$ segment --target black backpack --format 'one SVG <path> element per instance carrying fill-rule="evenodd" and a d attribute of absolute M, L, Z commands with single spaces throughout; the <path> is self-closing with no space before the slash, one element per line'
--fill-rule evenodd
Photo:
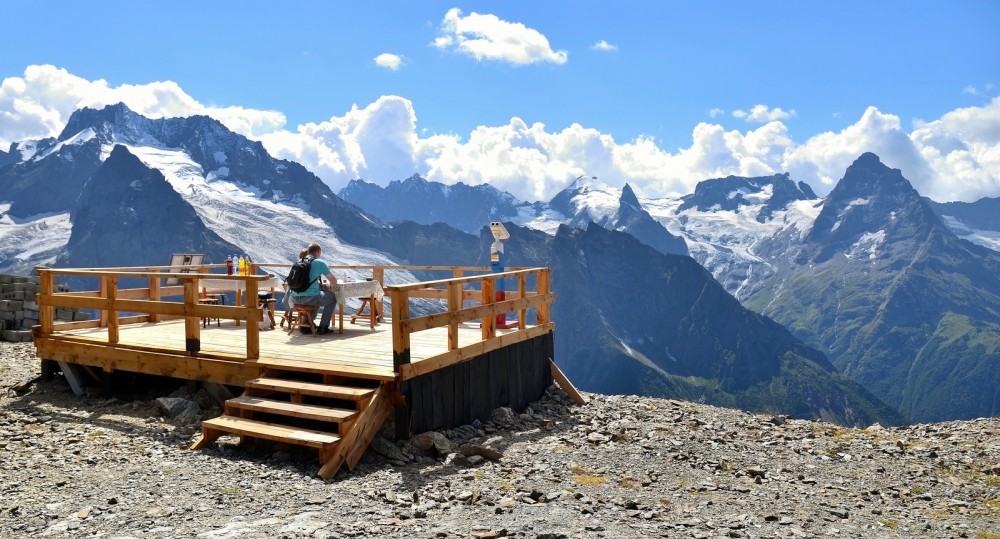
<path fill-rule="evenodd" d="M 314 259 L 312 256 L 307 256 L 293 264 L 289 273 L 285 280 L 288 285 L 290 290 L 294 292 L 299 293 L 306 291 L 313 283 L 316 279 L 310 280 L 309 277 L 312 263 Z"/>

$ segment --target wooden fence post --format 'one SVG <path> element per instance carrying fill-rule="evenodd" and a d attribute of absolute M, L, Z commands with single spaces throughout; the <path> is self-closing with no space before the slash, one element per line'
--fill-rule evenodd
<path fill-rule="evenodd" d="M 551 271 L 548 267 L 540 270 L 537 279 L 537 294 L 548 294 L 550 291 L 550 277 Z M 548 324 L 551 320 L 551 305 L 549 301 L 546 301 L 536 309 L 537 325 Z"/>
<path fill-rule="evenodd" d="M 393 290 L 390 292 L 391 296 L 393 343 L 393 362 L 394 372 L 398 374 L 400 366 L 410 363 L 410 333 L 407 324 L 409 317 L 408 292 Z"/>
<path fill-rule="evenodd" d="M 246 336 L 247 334 L 247 359 L 257 359 L 260 357 L 259 334 L 259 322 L 262 318 L 262 312 L 259 308 L 258 299 L 258 281 L 252 278 L 248 278 L 245 283 L 246 297 L 247 325 Z"/>
<path fill-rule="evenodd" d="M 99 277 L 99 293 L 100 297 L 104 298 L 108 298 L 107 286 L 107 282 L 103 277 Z M 98 313 L 99 327 L 107 327 L 108 317 L 108 312 L 103 309 Z"/>
<path fill-rule="evenodd" d="M 482 281 L 482 296 L 481 303 L 483 306 L 495 303 L 496 299 L 495 286 L 494 280 L 489 278 L 484 277 Z M 491 315 L 481 317 L 482 340 L 486 340 L 495 337 L 495 317 Z"/>
<path fill-rule="evenodd" d="M 462 306 L 462 285 L 458 283 L 452 282 L 447 285 L 447 299 L 448 311 L 451 317 L 448 326 L 448 350 L 454 350 L 458 348 L 458 324 L 457 312 Z"/>
<path fill-rule="evenodd" d="M 522 273 L 517 274 L 518 290 L 518 299 L 524 299 L 526 296 L 526 275 Z M 519 309 L 518 318 L 518 329 L 521 330 L 525 329 L 526 321 L 526 308 Z"/>
<path fill-rule="evenodd" d="M 384 278 L 384 274 L 385 268 L 381 266 L 375 266 L 372 273 L 374 281 L 378 282 L 381 287 L 385 286 Z M 379 300 L 378 311 L 379 315 L 384 318 L 385 317 L 384 300 L 384 296 Z"/>
<path fill-rule="evenodd" d="M 115 307 L 115 302 L 117 294 L 117 283 L 118 279 L 116 275 L 104 275 L 101 280 L 104 282 L 105 296 L 109 301 L 109 307 L 106 312 L 107 314 L 108 343 L 115 344 L 119 342 L 119 323 L 118 312 Z"/>
<path fill-rule="evenodd" d="M 187 315 L 184 319 L 185 321 L 185 349 L 192 355 L 196 355 L 200 350 L 200 320 L 198 316 Z M 189 312 L 197 309 L 198 304 L 198 290 L 199 278 L 184 278 L 183 282 L 185 310 Z"/>
<path fill-rule="evenodd" d="M 40 333 L 47 336 L 53 332 L 54 318 L 54 307 L 50 306 L 39 306 L 39 313 Z M 36 268 L 40 278 L 40 286 L 39 295 L 48 299 L 53 295 L 53 275 L 49 270 L 42 268 Z M 41 305 L 43 302 L 36 299 L 36 304 Z"/>
<path fill-rule="evenodd" d="M 149 300 L 152 302 L 160 301 L 160 278 L 156 277 L 149 277 Z M 149 322 L 154 323 L 159 322 L 159 315 L 155 313 L 149 313 Z"/>

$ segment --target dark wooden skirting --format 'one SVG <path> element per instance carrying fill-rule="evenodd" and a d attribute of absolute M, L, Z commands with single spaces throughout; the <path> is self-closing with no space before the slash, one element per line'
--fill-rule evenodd
<path fill-rule="evenodd" d="M 553 333 L 548 333 L 528 340 L 498 349 L 470 360 L 404 381 L 400 387 L 407 403 L 396 415 L 396 437 L 445 428 L 451 428 L 471 423 L 476 419 L 486 421 L 494 408 L 506 406 L 519 412 L 541 397 L 552 382 L 549 360 L 553 355 Z"/>

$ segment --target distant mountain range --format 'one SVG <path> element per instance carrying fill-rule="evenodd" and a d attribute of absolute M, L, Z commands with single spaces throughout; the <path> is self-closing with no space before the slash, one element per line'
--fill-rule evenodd
<path fill-rule="evenodd" d="M 688 256 L 662 254 L 626 233 L 607 230 L 592 223 L 584 230 L 563 225 L 552 235 L 510 224 L 509 251 L 520 253 L 524 264 L 552 266 L 556 302 L 552 314 L 557 323 L 556 348 L 575 382 L 585 388 L 599 388 L 601 392 L 659 395 L 756 410 L 779 410 L 798 416 L 818 416 L 830 421 L 864 424 L 874 421 L 901 423 L 904 418 L 863 388 L 842 376 L 823 354 L 801 342 L 782 326 L 741 306 L 705 269 Z"/>
<path fill-rule="evenodd" d="M 635 208 L 657 220 L 670 235 L 684 240 L 686 251 L 747 306 L 780 322 L 807 343 L 828 354 L 834 364 L 915 422 L 990 416 L 1000 413 L 1000 294 L 999 290 L 1000 199 L 984 199 L 974 203 L 936 203 L 920 197 L 900 171 L 886 168 L 873 153 L 861 155 L 830 194 L 822 200 L 804 183 L 794 181 L 786 174 L 755 178 L 729 177 L 702 181 L 690 196 L 639 200 L 628 186 L 619 190 L 590 179 L 579 179 L 547 203 L 522 204 L 503 194 L 507 207 L 517 208 L 516 222 L 554 235 L 561 224 L 581 228 L 592 221 L 612 230 L 630 230 L 611 217 Z M 448 200 L 433 200 L 440 215 L 447 215 Z M 385 204 L 394 204 L 390 186 L 385 189 Z M 376 214 L 379 207 L 356 201 Z M 631 232 L 649 246 L 656 242 Z M 498 207 L 487 199 L 483 207 Z"/>
<path fill-rule="evenodd" d="M 825 199 L 785 174 L 752 178 L 732 177 L 704 180 L 688 196 L 642 199 L 628 185 L 614 189 L 593 178 L 579 178 L 548 202 L 526 203 L 489 186 L 440 185 L 415 176 L 383 186 L 355 179 L 338 195 L 299 164 L 272 158 L 262 147 L 205 116 L 149 120 L 121 105 L 76 111 L 59 137 L 15 143 L 0 156 L 0 271 L 30 273 L 35 265 L 89 266 L 165 264 L 171 252 L 204 252 L 210 261 L 221 261 L 229 253 L 248 253 L 256 260 L 290 260 L 307 241 L 318 240 L 337 264 L 483 264 L 490 239 L 482 227 L 492 220 L 506 221 L 514 234 L 508 245 L 509 265 L 551 265 L 557 293 L 557 358 L 585 390 L 682 397 L 759 410 L 767 409 L 852 423 L 922 421 L 995 415 L 1000 402 L 1000 269 L 998 211 L 999 199 L 940 204 L 921 198 L 900 173 L 882 165 L 874 154 L 862 155 Z"/>

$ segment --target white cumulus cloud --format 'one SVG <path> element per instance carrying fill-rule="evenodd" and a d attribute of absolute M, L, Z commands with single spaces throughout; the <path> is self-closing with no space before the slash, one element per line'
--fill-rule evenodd
<path fill-rule="evenodd" d="M 890 167 L 899 168 L 921 193 L 939 201 L 958 200 L 972 201 L 985 196 L 1000 196 L 1000 96 L 981 106 L 960 108 L 905 129 L 899 117 L 870 106 L 857 120 L 840 131 L 819 133 L 803 141 L 793 141 L 785 124 L 779 118 L 747 130 L 731 130 L 707 121 L 694 126 L 687 146 L 669 151 L 647 136 L 617 141 L 612 135 L 575 123 L 560 129 L 514 117 L 502 125 L 480 125 L 467 134 L 428 135 L 418 125 L 418 116 L 411 101 L 401 96 L 383 96 L 366 106 L 355 106 L 341 115 L 287 129 L 282 113 L 235 107 L 212 107 L 201 104 L 171 81 L 112 87 L 102 80 L 88 81 L 51 66 L 31 66 L 22 77 L 9 77 L 0 84 L 0 149 L 13 141 L 57 135 L 75 108 L 121 102 L 149 117 L 205 115 L 217 118 L 232 129 L 261 141 L 272 155 L 300 162 L 336 191 L 358 177 L 384 185 L 416 173 L 443 183 L 491 184 L 524 200 L 548 200 L 580 174 L 595 176 L 616 187 L 628 182 L 646 196 L 691 192 L 699 180 L 730 175 L 755 176 L 788 171 L 796 181 L 806 181 L 821 195 L 826 194 L 861 153 L 872 150 Z"/>
<path fill-rule="evenodd" d="M 614 52 L 618 51 L 618 46 L 610 43 L 602 39 L 593 44 L 590 49 L 604 52 Z"/>
<path fill-rule="evenodd" d="M 757 104 L 748 111 L 738 109 L 733 111 L 732 114 L 735 118 L 743 119 L 748 122 L 764 123 L 779 120 L 784 120 L 794 117 L 797 112 L 793 109 L 786 111 L 778 107 L 772 109 L 763 104 Z"/>
<path fill-rule="evenodd" d="M 568 54 L 565 50 L 553 51 L 547 38 L 540 32 L 521 23 L 505 21 L 492 14 L 481 14 L 473 12 L 464 16 L 459 8 L 452 8 L 445 15 L 440 28 L 440 35 L 432 42 L 435 47 L 445 50 L 456 50 L 473 57 L 480 61 L 484 59 L 507 62 L 517 65 L 524 65 L 536 63 L 546 63 L 562 64 L 567 61 Z"/>
<path fill-rule="evenodd" d="M 249 136 L 270 132 L 283 127 L 287 120 L 282 113 L 234 106 L 226 107 L 206 106 L 196 101 L 172 81 L 156 82 L 138 85 L 126 84 L 112 86 L 102 79 L 92 81 L 70 74 L 67 70 L 48 65 L 34 65 L 28 67 L 22 77 L 7 77 L 0 84 L 0 147 L 6 148 L 11 142 L 34 138 L 52 137 L 58 135 L 74 111 L 83 107 L 99 108 L 120 102 L 139 113 L 151 118 L 187 116 L 203 114 L 217 119 L 233 131 Z"/>
<path fill-rule="evenodd" d="M 375 57 L 374 60 L 375 64 L 381 67 L 394 71 L 398 70 L 402 66 L 403 60 L 401 56 L 390 53 L 382 53 Z"/>
<path fill-rule="evenodd" d="M 716 118 L 725 114 L 725 110 L 716 107 L 709 110 L 708 113 L 709 117 L 714 118 Z"/>

